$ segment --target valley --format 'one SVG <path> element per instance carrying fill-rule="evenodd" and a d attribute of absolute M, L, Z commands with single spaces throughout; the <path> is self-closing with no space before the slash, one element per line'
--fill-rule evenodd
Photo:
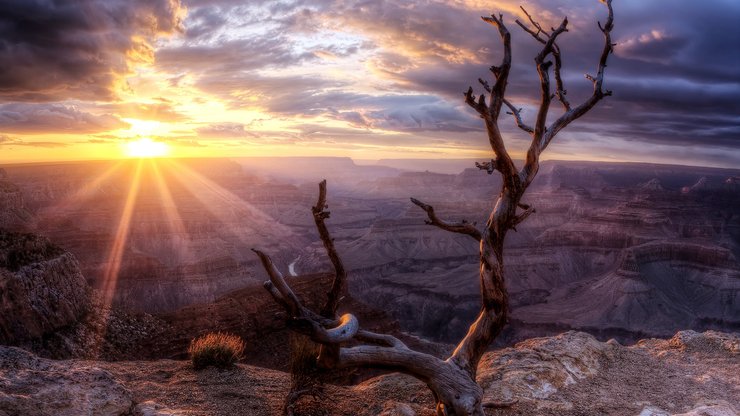
<path fill-rule="evenodd" d="M 270 253 L 286 274 L 316 274 L 330 269 L 310 214 L 320 178 L 329 179 L 329 227 L 348 270 L 351 297 L 391 316 L 403 332 L 436 342 L 449 343 L 459 339 L 479 307 L 477 243 L 467 236 L 448 233 L 425 223 L 426 214 L 408 200 L 411 196 L 433 206 L 440 218 L 483 224 L 500 186 L 498 177 L 471 167 L 456 173 L 436 173 L 433 160 L 425 170 L 404 170 L 402 162 L 379 165 L 358 165 L 346 158 L 265 158 L 257 159 L 200 159 L 138 164 L 134 161 L 6 165 L 0 178 L 0 226 L 10 230 L 38 233 L 75 255 L 88 284 L 101 291 L 111 305 L 136 313 L 175 314 L 192 306 L 205 305 L 266 278 L 250 248 L 257 247 Z M 740 171 L 660 165 L 544 161 L 538 177 L 524 200 L 537 210 L 506 239 L 506 278 L 512 304 L 511 324 L 499 342 L 507 345 L 524 339 L 574 329 L 629 343 L 643 337 L 667 337 L 681 329 L 737 331 L 740 326 Z"/>

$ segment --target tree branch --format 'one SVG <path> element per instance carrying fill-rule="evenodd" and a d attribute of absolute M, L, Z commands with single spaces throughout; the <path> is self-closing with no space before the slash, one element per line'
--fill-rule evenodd
<path fill-rule="evenodd" d="M 489 175 L 493 173 L 496 169 L 497 165 L 497 163 L 495 159 L 491 159 L 489 163 L 489 161 L 481 162 L 475 162 L 475 165 L 478 169 L 487 171 Z"/>
<path fill-rule="evenodd" d="M 491 69 L 495 79 L 495 83 L 490 89 L 490 103 L 487 114 L 483 117 L 487 132 L 489 143 L 499 162 L 499 170 L 502 174 L 505 182 L 509 182 L 513 184 L 518 181 L 514 164 L 506 148 L 500 131 L 498 125 L 498 120 L 501 108 L 503 104 L 511 66 L 511 36 L 503 21 L 502 15 L 497 16 L 492 14 L 490 17 L 482 17 L 483 20 L 497 28 L 503 43 L 504 51 L 504 55 L 500 66 L 492 66 Z"/>
<path fill-rule="evenodd" d="M 402 349 L 409 349 L 402 341 L 395 337 L 391 335 L 385 334 L 381 334 L 365 330 L 359 330 L 355 337 L 357 340 L 362 341 L 385 344 L 386 346 L 391 347 Z"/>
<path fill-rule="evenodd" d="M 524 212 L 515 217 L 510 226 L 510 228 L 516 231 L 516 227 L 532 214 L 536 212 L 536 210 L 532 207 L 527 206 Z"/>
<path fill-rule="evenodd" d="M 274 264 L 269 256 L 262 252 L 254 248 L 251 250 L 257 254 L 270 279 L 270 282 L 265 282 L 264 286 L 276 300 L 279 295 L 282 305 L 287 307 L 286 309 L 293 318 L 301 315 L 301 305 L 298 299 L 285 281 L 283 275 Z"/>
<path fill-rule="evenodd" d="M 563 81 L 561 76 L 562 62 L 560 49 L 557 43 L 553 42 L 552 53 L 555 63 L 554 68 L 554 72 L 556 83 L 556 90 L 555 94 L 564 107 L 565 111 L 569 111 L 572 107 L 566 97 L 567 92 L 564 87 Z M 547 44 L 547 41 L 552 35 L 542 28 L 542 27 L 527 11 L 523 6 L 519 6 L 530 22 L 537 30 L 536 32 L 517 19 L 516 22 L 521 28 L 531 35 L 538 41 L 543 44 Z M 545 37 L 539 35 L 541 34 Z"/>
<path fill-rule="evenodd" d="M 488 108 L 485 102 L 485 96 L 480 94 L 477 103 L 474 96 L 472 87 L 468 87 L 470 88 L 464 93 L 465 98 L 465 102 L 472 108 L 476 110 L 482 118 L 486 118 L 490 115 L 488 113 Z"/>
<path fill-rule="evenodd" d="M 603 91 L 603 78 L 609 54 L 613 52 L 613 44 L 611 40 L 611 32 L 613 28 L 613 12 L 611 0 L 600 0 L 608 9 L 607 21 L 603 26 L 599 23 L 598 25 L 604 36 L 604 45 L 599 60 L 596 76 L 586 76 L 593 84 L 593 94 L 581 104 L 568 110 L 557 119 L 546 129 L 542 128 L 540 135 L 536 128 L 535 135 L 528 151 L 525 165 L 519 173 L 520 178 L 525 187 L 529 185 L 534 178 L 539 167 L 539 155 L 545 150 L 556 134 L 572 122 L 585 114 L 603 98 L 612 94 L 609 90 Z M 547 41 L 554 40 L 554 34 Z M 547 45 L 538 57 L 546 51 Z M 546 80 L 542 80 L 543 88 Z M 547 100 L 549 106 L 549 90 Z"/>
<path fill-rule="evenodd" d="M 327 300 L 320 313 L 327 318 L 334 318 L 342 292 L 346 284 L 347 273 L 342 261 L 337 252 L 330 234 L 324 220 L 330 217 L 330 212 L 324 209 L 329 207 L 326 202 L 326 180 L 322 180 L 319 184 L 319 195 L 316 205 L 312 207 L 312 211 L 316 227 L 328 256 L 335 270 L 335 276 L 330 290 L 327 295 Z"/>
<path fill-rule="evenodd" d="M 517 126 L 524 131 L 530 134 L 534 133 L 534 129 L 524 123 L 521 117 L 521 108 L 518 109 L 511 104 L 507 99 L 504 99 L 504 104 L 511 110 L 507 114 L 514 116 Z"/>
<path fill-rule="evenodd" d="M 414 198 L 410 198 L 411 202 L 423 209 L 427 213 L 429 220 L 425 221 L 428 225 L 433 225 L 444 230 L 451 232 L 469 235 L 477 241 L 481 241 L 481 233 L 474 225 L 464 220 L 458 223 L 448 223 L 438 218 L 432 206 L 424 203 Z"/>
<path fill-rule="evenodd" d="M 553 53 L 555 42 L 558 36 L 567 30 L 568 21 L 566 17 L 559 27 L 550 34 L 541 51 L 535 58 L 537 69 L 540 79 L 541 93 L 540 104 L 534 129 L 534 138 L 539 139 L 544 133 L 546 129 L 545 126 L 551 100 L 549 73 L 548 72 L 552 62 L 546 60 L 547 56 Z"/>

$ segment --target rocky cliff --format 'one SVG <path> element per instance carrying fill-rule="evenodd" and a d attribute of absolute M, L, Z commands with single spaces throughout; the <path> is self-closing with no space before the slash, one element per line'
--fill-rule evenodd
<path fill-rule="evenodd" d="M 26 209 L 22 189 L 8 179 L 7 173 L 4 169 L 0 168 L 0 228 L 11 229 L 19 229 L 27 226 L 32 217 L 31 213 Z"/>
<path fill-rule="evenodd" d="M 265 278 L 249 247 L 258 247 L 270 253 L 282 269 L 299 275 L 327 271 L 328 263 L 309 212 L 316 199 L 316 179 L 327 174 L 331 215 L 328 224 L 350 274 L 349 285 L 353 296 L 392 314 L 404 330 L 435 341 L 452 342 L 460 337 L 479 308 L 477 246 L 469 237 L 447 233 L 425 224 L 425 214 L 407 199 L 413 196 L 433 205 L 441 218 L 484 224 L 500 185 L 499 177 L 471 168 L 454 175 L 357 166 L 350 159 L 301 159 L 276 160 L 191 160 L 142 168 L 142 180 L 128 214 L 123 216 L 132 188 L 134 164 L 59 164 L 7 167 L 7 177 L 20 191 L 38 229 L 79 258 L 81 270 L 92 286 L 103 289 L 106 275 L 115 275 L 114 304 L 145 313 L 169 313 L 190 305 L 208 303 Z M 740 190 L 736 185 L 737 170 L 640 164 L 572 162 L 545 162 L 525 199 L 537 211 L 508 236 L 505 257 L 507 283 L 513 306 L 512 324 L 501 341 L 506 343 L 569 329 L 589 331 L 603 340 L 612 337 L 628 343 L 646 336 L 669 336 L 682 328 L 737 330 L 740 319 L 738 281 L 740 274 Z M 577 306 L 594 304 L 590 314 Z"/>
<path fill-rule="evenodd" d="M 63 328 L 73 325 L 85 315 L 90 308 L 90 290 L 81 274 L 78 262 L 71 254 L 65 252 L 44 238 L 29 234 L 9 233 L 0 231 L 0 344 L 16 344 L 38 340 Z"/>
<path fill-rule="evenodd" d="M 62 163 L 43 165 L 22 165 L 7 167 L 8 178 L 14 182 L 14 192 L 23 196 L 27 209 L 33 216 L 33 231 L 46 236 L 77 257 L 84 275 L 93 288 L 111 290 L 114 304 L 139 312 L 167 312 L 189 304 L 212 301 L 220 295 L 258 281 L 259 265 L 248 248 L 259 244 L 278 259 L 287 261 L 303 244 L 301 237 L 256 206 L 238 197 L 263 187 L 262 180 L 244 173 L 237 163 L 226 161 L 195 160 L 156 165 L 148 162 L 127 161 L 117 162 Z M 9 196 L 4 199 L 0 182 L 0 208 Z M 0 220 L 11 210 L 0 210 Z"/>
<path fill-rule="evenodd" d="M 586 333 L 568 332 L 552 337 L 531 339 L 509 348 L 487 353 L 479 366 L 478 381 L 485 391 L 486 415 L 525 415 L 558 416 L 599 415 L 628 416 L 736 416 L 740 407 L 740 337 L 736 334 L 683 331 L 668 340 L 648 339 L 627 348 L 614 341 L 600 342 Z M 236 369 L 227 371 L 211 369 L 195 372 L 189 362 L 168 360 L 123 362 L 57 361 L 43 359 L 16 348 L 0 346 L 0 415 L 27 416 L 118 415 L 159 416 L 190 415 L 212 416 L 242 414 L 261 416 L 281 414 L 282 401 L 289 387 L 289 376 L 282 372 L 240 364 Z M 297 409 L 299 416 L 320 414 L 364 416 L 433 416 L 433 398 L 424 384 L 410 377 L 394 373 L 373 378 L 352 386 L 328 386 L 320 396 L 304 398 Z"/>

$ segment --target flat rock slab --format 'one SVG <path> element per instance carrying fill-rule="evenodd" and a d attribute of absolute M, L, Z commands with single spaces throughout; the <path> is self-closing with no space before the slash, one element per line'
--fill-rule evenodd
<path fill-rule="evenodd" d="M 9 347 L 0 347 L 0 416 L 4 411 L 7 415 L 68 416 L 93 415 L 98 416 L 116 416 L 130 414 L 134 406 L 131 392 L 121 384 L 108 372 L 96 366 L 94 362 L 74 361 L 56 361 L 40 358 L 19 348 Z"/>

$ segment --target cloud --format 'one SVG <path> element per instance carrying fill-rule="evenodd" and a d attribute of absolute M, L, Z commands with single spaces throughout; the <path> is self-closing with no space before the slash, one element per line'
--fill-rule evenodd
<path fill-rule="evenodd" d="M 143 120 L 153 120 L 165 122 L 174 122 L 187 120 L 185 116 L 175 110 L 171 104 L 164 102 L 152 103 L 128 102 L 124 103 L 110 104 L 99 106 L 99 108 L 112 112 L 123 118 L 131 118 Z"/>
<path fill-rule="evenodd" d="M 204 127 L 196 128 L 195 130 L 199 138 L 218 138 L 220 139 L 231 138 L 258 137 L 258 135 L 247 130 L 245 124 L 226 122 L 222 123 L 211 124 Z"/>
<path fill-rule="evenodd" d="M 58 133 L 81 134 L 101 132 L 128 127 L 128 124 L 111 115 L 96 115 L 81 111 L 77 106 L 50 103 L 46 104 L 12 103 L 0 105 L 0 131 L 19 134 Z"/>
<path fill-rule="evenodd" d="M 66 147 L 70 144 L 61 142 L 39 141 L 26 141 L 19 138 L 12 138 L 6 135 L 0 134 L 0 146 L 14 147 L 15 146 L 33 147 L 48 148 L 53 148 Z"/>
<path fill-rule="evenodd" d="M 73 98 L 87 100 L 112 100 L 115 96 L 115 86 L 121 77 L 129 73 L 133 63 L 151 61 L 153 50 L 152 42 L 157 36 L 177 32 L 183 12 L 178 0 L 89 0 L 67 1 L 29 0 L 6 0 L 0 3 L 0 65 L 0 98 L 9 101 L 56 101 Z"/>
<path fill-rule="evenodd" d="M 230 109 L 262 111 L 267 118 L 284 120 L 292 131 L 268 133 L 235 119 L 197 128 L 198 139 L 242 138 L 259 144 L 277 140 L 351 142 L 358 146 L 394 145 L 390 137 L 409 146 L 439 139 L 449 146 L 486 148 L 481 121 L 462 102 L 462 93 L 470 84 L 480 93 L 477 78 L 491 79 L 489 65 L 500 63 L 502 47 L 497 30 L 479 19 L 481 15 L 502 12 L 512 37 L 514 59 L 507 97 L 522 108 L 526 122 L 533 123 L 540 88 L 532 59 L 541 46 L 513 22 L 522 17 L 518 1 L 487 2 L 480 0 L 413 2 L 398 0 L 251 0 L 182 0 L 189 11 L 181 25 L 183 34 L 155 44 L 156 35 L 177 32 L 182 9 L 175 0 L 80 0 L 76 9 L 64 2 L 10 0 L 0 5 L 0 60 L 11 63 L 12 71 L 0 68 L 0 99 L 44 101 L 58 98 L 111 99 L 114 84 L 133 62 L 154 60 L 154 69 L 169 80 L 173 89 L 197 89 L 204 93 L 193 101 L 220 100 Z M 736 53 L 740 38 L 735 16 L 740 15 L 740 3 L 727 0 L 697 2 L 615 2 L 616 25 L 613 39 L 617 44 L 606 73 L 606 87 L 615 92 L 584 117 L 571 125 L 555 143 L 590 134 L 594 143 L 608 149 L 598 138 L 608 134 L 610 149 L 621 149 L 639 156 L 641 146 L 674 155 L 717 158 L 715 150 L 740 148 L 740 71 L 740 55 Z M 564 56 L 564 77 L 571 102 L 576 105 L 590 95 L 592 86 L 582 75 L 594 70 L 603 41 L 595 22 L 605 18 L 605 8 L 597 2 L 587 8 L 574 0 L 528 0 L 525 7 L 546 27 L 557 25 L 564 16 L 569 16 L 569 31 L 558 40 Z M 97 108 L 120 117 L 184 120 L 173 102 L 111 104 Z M 517 147 L 529 139 L 502 113 L 502 130 Z M 562 111 L 556 102 L 550 111 L 550 121 Z"/>
<path fill-rule="evenodd" d="M 189 44 L 161 49 L 156 54 L 156 60 L 159 67 L 174 72 L 186 72 L 193 75 L 206 74 L 213 76 L 265 68 L 292 65 L 308 59 L 316 59 L 315 54 L 308 52 L 298 52 L 291 49 L 290 44 L 283 36 L 276 35 L 272 37 L 263 37 L 225 41 L 215 44 Z"/>
<path fill-rule="evenodd" d="M 654 29 L 646 33 L 633 37 L 622 40 L 616 50 L 616 54 L 621 57 L 640 60 L 650 62 L 669 63 L 671 58 L 675 58 L 682 49 L 689 44 L 689 39 L 682 37 L 668 35 L 663 31 Z"/>

